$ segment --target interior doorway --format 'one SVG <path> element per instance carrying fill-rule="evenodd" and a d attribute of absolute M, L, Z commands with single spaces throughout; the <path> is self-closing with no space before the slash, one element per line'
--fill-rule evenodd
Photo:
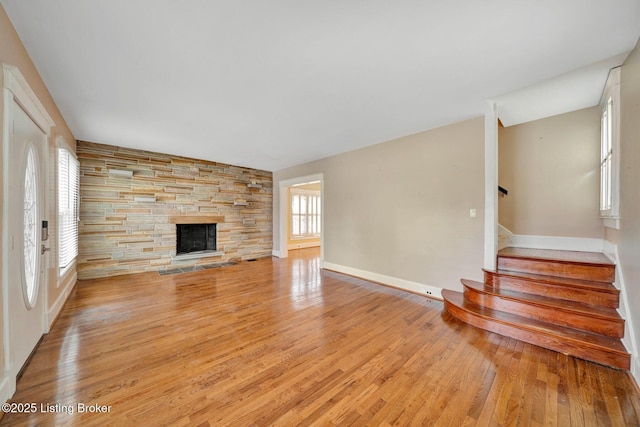
<path fill-rule="evenodd" d="M 319 239 L 321 263 L 324 258 L 324 220 L 325 216 L 324 177 L 322 173 L 279 181 L 279 250 L 273 252 L 277 257 L 287 258 L 290 244 L 292 249 L 297 246 L 301 248 L 315 245 L 312 241 L 315 233 Z M 299 197 L 295 199 L 299 204 L 295 214 L 298 220 L 296 224 L 292 218 L 292 193 L 298 193 Z M 319 194 L 319 198 L 315 200 L 315 194 Z M 293 236 L 300 239 L 294 239 L 291 244 Z"/>
<path fill-rule="evenodd" d="M 287 241 L 288 250 L 292 250 L 315 247 L 320 248 L 321 218 L 321 213 L 322 201 L 320 191 L 321 185 L 319 181 L 295 185 L 288 188 L 289 193 L 288 198 L 288 243 Z"/>

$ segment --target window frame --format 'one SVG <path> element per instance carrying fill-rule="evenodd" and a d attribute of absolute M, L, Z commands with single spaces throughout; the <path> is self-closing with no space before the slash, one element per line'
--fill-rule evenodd
<path fill-rule="evenodd" d="M 67 274 L 76 264 L 79 249 L 78 235 L 79 237 L 79 211 L 80 197 L 79 192 L 80 186 L 79 182 L 80 176 L 80 171 L 79 162 L 76 155 L 62 138 L 58 138 L 55 153 L 56 169 L 56 262 L 58 273 L 58 279 L 64 278 Z M 75 236 L 74 245 L 72 246 L 70 259 L 61 259 L 61 256 L 66 252 L 67 248 L 63 247 L 65 238 L 66 229 L 62 228 L 68 224 L 63 224 L 63 220 L 61 219 L 63 215 L 71 216 L 73 222 L 71 226 L 71 239 Z M 63 175 L 63 166 L 61 163 L 63 156 L 66 160 L 66 164 L 67 174 Z M 61 203 L 66 199 L 67 209 L 61 213 Z M 75 183 L 71 183 L 73 166 L 75 166 Z M 66 197 L 62 198 L 61 190 L 66 190 Z M 66 175 L 66 184 L 63 188 L 64 178 Z M 74 194 L 71 193 L 75 190 Z"/>
<path fill-rule="evenodd" d="M 311 190 L 292 187 L 290 190 L 290 202 L 289 206 L 290 212 L 290 217 L 289 236 L 291 240 L 299 240 L 317 238 L 321 237 L 321 202 L 322 204 L 320 191 Z M 316 232 L 308 233 L 294 233 L 294 216 L 300 216 L 304 215 L 306 218 L 306 224 L 310 223 L 316 225 L 313 227 Z M 301 208 L 299 208 L 299 213 L 294 213 L 294 200 L 296 196 L 301 197 L 310 197 L 316 200 L 315 205 L 316 205 L 315 210 L 309 211 L 309 201 L 303 213 Z"/>
<path fill-rule="evenodd" d="M 620 66 L 610 70 L 600 103 L 601 110 L 600 179 L 600 189 L 599 202 L 600 216 L 604 225 L 609 228 L 619 229 L 619 165 L 620 159 L 619 155 L 620 139 Z"/>

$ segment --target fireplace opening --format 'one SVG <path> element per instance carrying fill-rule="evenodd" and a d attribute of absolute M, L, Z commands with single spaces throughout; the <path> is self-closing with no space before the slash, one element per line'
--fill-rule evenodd
<path fill-rule="evenodd" d="M 216 224 L 176 224 L 177 228 L 177 232 L 176 255 L 187 254 L 195 252 L 215 251 L 217 250 L 216 239 Z"/>

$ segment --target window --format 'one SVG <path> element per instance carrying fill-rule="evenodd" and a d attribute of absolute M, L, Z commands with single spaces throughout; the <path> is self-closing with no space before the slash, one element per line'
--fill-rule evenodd
<path fill-rule="evenodd" d="M 314 191 L 292 188 L 291 191 L 291 238 L 301 238 L 316 237 L 320 235 L 321 227 L 321 201 L 319 191 Z"/>
<path fill-rule="evenodd" d="M 37 234 L 39 230 L 38 217 L 38 180 L 36 168 L 36 163 L 33 144 L 28 149 L 27 161 L 25 169 L 24 184 L 23 218 L 24 234 L 24 248 L 23 246 L 25 288 L 27 295 L 27 304 L 31 307 L 35 306 L 37 281 L 36 279 L 38 267 L 37 251 L 39 250 Z"/>
<path fill-rule="evenodd" d="M 601 156 L 600 160 L 601 180 L 600 210 L 606 215 L 605 211 L 611 211 L 612 198 L 611 189 L 612 170 L 611 166 L 612 162 L 612 126 L 611 122 L 612 116 L 612 99 L 608 98 L 602 113 L 601 122 Z"/>
<path fill-rule="evenodd" d="M 58 264 L 61 275 L 72 264 L 78 253 L 78 230 L 79 208 L 79 163 L 73 154 L 65 148 L 58 148 L 57 152 L 58 156 L 58 207 L 57 211 L 58 215 Z"/>
<path fill-rule="evenodd" d="M 603 93 L 601 104 L 602 111 L 601 116 L 601 145 L 600 168 L 600 214 L 603 219 L 604 225 L 611 228 L 619 228 L 619 155 L 620 81 L 620 67 L 611 70 Z"/>

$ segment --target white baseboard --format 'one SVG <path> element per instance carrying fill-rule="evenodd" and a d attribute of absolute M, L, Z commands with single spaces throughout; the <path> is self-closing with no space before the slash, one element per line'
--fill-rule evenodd
<path fill-rule="evenodd" d="M 498 224 L 498 233 L 501 234 L 506 235 L 510 237 L 514 235 L 510 230 L 500 224 Z"/>
<path fill-rule="evenodd" d="M 319 241 L 315 242 L 311 242 L 297 243 L 289 244 L 288 246 L 288 250 L 302 249 L 303 248 L 317 247 L 321 246 Z"/>
<path fill-rule="evenodd" d="M 60 294 L 52 306 L 48 310 L 47 317 L 50 329 L 64 305 L 69 295 L 75 286 L 77 281 L 77 274 L 78 273 L 74 272 L 70 279 L 71 280 L 66 281 L 66 286 Z"/>
<path fill-rule="evenodd" d="M 603 244 L 603 252 L 612 262 L 617 263 L 616 254 L 617 246 L 609 241 L 604 239 Z"/>
<path fill-rule="evenodd" d="M 571 251 L 592 252 L 602 252 L 604 248 L 604 239 L 547 236 L 519 235 L 512 235 L 510 246 L 514 247 L 538 249 L 565 250 Z"/>
<path fill-rule="evenodd" d="M 627 295 L 627 289 L 622 270 L 619 264 L 618 246 L 605 240 L 603 249 L 605 254 L 616 264 L 616 278 L 614 284 L 615 287 L 620 290 L 620 302 L 618 311 L 625 320 L 624 336 L 621 341 L 627 350 L 631 355 L 631 374 L 639 385 L 640 383 L 640 347 L 638 342 L 636 342 L 635 328 L 640 325 L 634 325 L 629 314 L 631 312 Z"/>
<path fill-rule="evenodd" d="M 12 398 L 14 393 L 15 393 L 16 387 L 15 377 L 11 378 L 10 369 L 5 369 L 4 374 L 0 382 L 0 402 L 1 404 L 5 403 Z"/>
<path fill-rule="evenodd" d="M 282 254 L 280 250 L 272 250 L 272 256 L 279 257 L 277 258 L 282 258 Z"/>
<path fill-rule="evenodd" d="M 618 311 L 625 320 L 625 335 L 622 341 L 626 348 L 632 355 L 637 360 L 640 356 L 639 352 L 640 348 L 635 340 L 635 329 L 636 325 L 633 324 L 630 316 L 629 315 L 631 312 L 627 295 L 627 289 L 623 273 L 618 261 L 619 259 L 617 245 L 611 245 L 612 251 L 608 256 L 616 265 L 616 275 L 614 285 L 616 288 L 620 290 L 620 302 Z"/>
<path fill-rule="evenodd" d="M 631 372 L 632 376 L 635 380 L 637 385 L 640 385 L 640 357 L 632 357 L 631 366 Z"/>
<path fill-rule="evenodd" d="M 441 289 L 436 287 L 390 276 L 349 267 L 331 263 L 325 261 L 323 264 L 323 268 L 329 270 L 360 278 L 385 285 L 405 290 L 437 299 L 442 300 Z"/>

